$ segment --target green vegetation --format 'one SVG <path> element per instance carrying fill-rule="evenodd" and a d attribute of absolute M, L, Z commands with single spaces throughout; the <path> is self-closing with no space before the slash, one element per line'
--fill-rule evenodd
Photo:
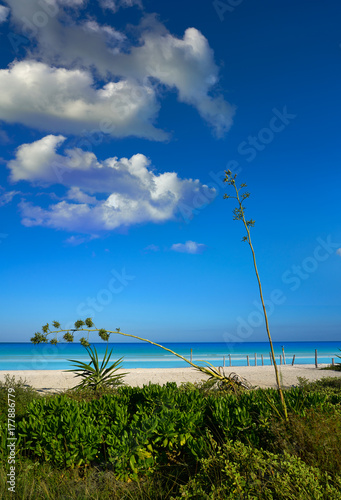
<path fill-rule="evenodd" d="M 15 385 L 22 409 L 16 418 L 17 451 L 16 462 L 16 498 L 53 499 L 165 499 L 174 500 L 179 498 L 219 500 L 241 498 L 274 499 L 336 499 L 341 497 L 341 398 L 340 379 L 329 378 L 312 383 L 302 379 L 299 386 L 283 391 L 289 418 L 284 420 L 280 395 L 276 389 L 245 390 L 240 384 L 236 393 L 224 385 L 211 387 L 211 383 L 177 385 L 171 382 L 163 386 L 149 384 L 140 389 L 127 386 L 107 387 L 102 385 L 96 392 L 87 386 L 48 397 L 42 397 L 24 385 L 9 379 L 0 388 L 0 424 L 1 430 L 0 467 L 0 498 L 12 498 L 6 484 L 7 464 L 7 383 Z"/>
<path fill-rule="evenodd" d="M 0 407 L 1 411 L 7 411 L 8 393 L 8 389 L 14 389 L 15 398 L 16 404 L 15 408 L 16 416 L 19 417 L 23 415 L 26 411 L 28 404 L 35 399 L 41 397 L 39 393 L 27 384 L 26 381 L 21 378 L 17 379 L 13 376 L 6 374 L 4 382 L 0 381 Z"/>
<path fill-rule="evenodd" d="M 330 365 L 326 367 L 320 369 L 323 370 L 340 371 L 341 371 L 341 362 L 338 362 L 338 363 L 334 365 Z M 341 356 L 339 355 L 335 355 L 340 359 L 341 359 Z M 341 349 L 339 349 L 340 350 L 341 352 Z"/>
<path fill-rule="evenodd" d="M 119 359 L 111 365 L 107 367 L 111 357 L 112 349 L 108 355 L 108 346 L 106 349 L 101 365 L 100 365 L 96 348 L 87 347 L 86 348 L 91 360 L 89 364 L 75 360 L 68 360 L 75 364 L 76 368 L 65 371 L 76 373 L 76 377 L 80 377 L 83 379 L 77 387 L 83 388 L 84 387 L 88 387 L 96 391 L 104 387 L 114 387 L 121 384 L 126 373 L 116 374 L 117 370 L 121 367 L 122 358 Z"/>
<path fill-rule="evenodd" d="M 341 364 L 339 363 L 335 365 L 331 365 L 321 368 L 321 370 L 339 371 L 341 371 Z"/>

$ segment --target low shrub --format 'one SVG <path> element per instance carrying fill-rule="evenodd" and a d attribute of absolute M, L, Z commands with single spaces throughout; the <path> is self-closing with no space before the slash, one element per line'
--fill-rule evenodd
<path fill-rule="evenodd" d="M 326 366 L 326 367 L 321 368 L 321 370 L 326 370 L 337 371 L 341 371 L 341 363 L 338 363 L 338 364 Z"/>
<path fill-rule="evenodd" d="M 341 480 L 339 476 L 333 480 L 327 473 L 321 472 L 318 468 L 308 465 L 298 458 L 287 453 L 277 454 L 257 449 L 237 441 L 238 442 L 227 442 L 213 455 L 200 461 L 201 470 L 184 485 L 180 487 L 180 495 L 172 498 L 209 500 L 248 499 L 307 500 L 336 499 L 341 497 Z"/>
<path fill-rule="evenodd" d="M 51 470 L 58 477 L 57 470 L 64 471 L 68 478 L 74 470 L 82 484 L 86 483 L 88 470 L 95 474 L 96 470 L 113 474 L 117 485 L 122 481 L 155 488 L 154 498 L 171 498 L 159 496 L 157 483 L 162 475 L 166 481 L 185 485 L 182 492 L 185 498 L 253 498 L 253 488 L 261 481 L 261 495 L 254 498 L 278 498 L 279 484 L 278 471 L 284 470 L 282 490 L 289 496 L 282 498 L 324 498 L 319 496 L 322 485 L 333 495 L 341 474 L 341 409 L 338 382 L 325 379 L 318 384 L 303 383 L 301 387 L 292 388 L 284 393 L 289 415 L 288 423 L 283 419 L 280 397 L 275 389 L 245 391 L 238 394 L 204 388 L 190 384 L 179 388 L 174 382 L 164 386 L 149 384 L 142 388 L 126 386 L 100 389 L 96 395 L 89 387 L 48 397 L 34 397 L 26 404 L 21 415 L 16 418 L 17 462 L 23 461 L 40 470 Z M 5 464 L 8 452 L 6 438 L 7 419 L 0 420 L 0 460 Z M 301 489 L 295 490 L 296 470 L 309 477 L 315 474 L 312 487 L 318 492 L 313 496 L 302 481 L 297 483 Z M 231 490 L 231 481 L 216 471 L 228 470 L 235 483 Z M 39 485 L 34 482 L 34 498 L 43 498 Z M 266 460 L 272 462 L 275 476 L 264 469 Z M 248 476 L 242 469 L 249 459 L 251 468 Z M 179 499 L 181 495 L 175 487 L 168 490 Z M 53 485 L 48 486 L 46 478 L 45 487 L 51 488 L 50 498 L 54 498 Z M 236 497 L 224 496 L 226 491 L 235 491 Z M 245 462 L 236 458 L 236 450 L 241 452 Z M 245 497 L 240 496 L 239 485 L 246 490 Z M 314 473 L 312 467 L 318 467 L 319 475 Z M 29 468 L 22 473 L 29 478 Z M 251 477 L 253 486 L 247 483 Z"/>
<path fill-rule="evenodd" d="M 327 472 L 330 476 L 341 475 L 341 412 L 336 408 L 331 408 L 327 411 L 322 412 L 314 408 L 310 408 L 304 415 L 290 414 L 289 422 L 277 421 L 272 423 L 272 427 L 273 440 L 271 443 L 272 450 L 278 452 L 285 451 L 302 459 L 306 464 L 317 467 L 322 471 Z"/>
<path fill-rule="evenodd" d="M 34 389 L 26 383 L 26 381 L 21 378 L 17 379 L 13 376 L 6 374 L 4 381 L 0 381 L 0 415 L 4 415 L 7 419 L 8 401 L 8 389 L 14 389 L 13 395 L 13 399 L 15 399 L 15 412 L 16 416 L 20 416 L 24 414 L 29 403 L 35 399 L 41 397 L 41 394 Z"/>

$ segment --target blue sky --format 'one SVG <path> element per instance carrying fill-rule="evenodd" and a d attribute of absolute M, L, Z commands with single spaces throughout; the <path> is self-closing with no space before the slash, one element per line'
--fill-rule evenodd
<path fill-rule="evenodd" d="M 244 234 L 243 225 L 232 218 L 233 200 L 222 199 L 229 187 L 222 182 L 224 170 L 231 168 L 248 187 L 247 215 L 256 220 L 252 235 L 267 304 L 273 340 L 338 340 L 340 336 L 340 309 L 341 233 L 339 200 L 340 172 L 340 148 L 341 6 L 334 2 L 247 0 L 160 2 L 144 0 L 42 0 L 8 0 L 0 2 L 0 152 L 1 183 L 0 197 L 1 311 L 1 341 L 27 341 L 42 324 L 56 319 L 68 328 L 77 319 L 92 316 L 97 326 L 143 336 L 156 341 L 214 341 L 221 342 L 266 341 L 266 334 L 260 310 L 258 291 L 249 245 L 240 241 Z"/>

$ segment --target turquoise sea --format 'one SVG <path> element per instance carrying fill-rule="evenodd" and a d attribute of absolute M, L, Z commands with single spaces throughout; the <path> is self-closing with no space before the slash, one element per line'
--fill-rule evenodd
<path fill-rule="evenodd" d="M 70 368 L 72 364 L 68 360 L 86 361 L 89 359 L 85 348 L 79 343 L 70 344 L 66 343 L 60 343 L 56 345 L 46 344 L 33 345 L 32 343 L 0 343 L 0 370 L 61 370 Z M 255 364 L 255 352 L 257 356 L 257 364 L 261 365 L 261 355 L 263 355 L 264 364 L 269 365 L 270 363 L 268 342 L 213 343 L 205 342 L 198 343 L 163 343 L 164 346 L 190 359 L 191 349 L 193 362 L 199 363 L 206 360 L 216 366 L 222 366 L 224 355 L 226 366 L 229 366 L 229 354 L 231 358 L 232 366 L 247 366 L 247 356 L 249 356 L 251 366 Z M 113 348 L 112 360 L 123 357 L 123 367 L 127 369 L 134 368 L 172 368 L 189 366 L 185 362 L 170 353 L 150 344 L 139 342 L 132 343 L 109 343 L 109 349 Z M 295 356 L 295 364 L 311 364 L 315 362 L 315 349 L 317 349 L 319 363 L 330 363 L 333 356 L 336 362 L 341 361 L 335 355 L 340 354 L 341 342 L 313 342 L 274 342 L 275 355 L 278 362 L 283 346 L 287 364 L 291 363 L 294 354 Z M 94 343 L 100 356 L 104 354 L 107 343 Z"/>

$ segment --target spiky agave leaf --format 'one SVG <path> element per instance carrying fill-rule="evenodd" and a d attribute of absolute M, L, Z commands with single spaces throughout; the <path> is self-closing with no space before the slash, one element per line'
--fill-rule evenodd
<path fill-rule="evenodd" d="M 91 360 L 89 364 L 75 360 L 68 360 L 74 364 L 76 368 L 67 370 L 65 371 L 74 372 L 76 377 L 80 377 L 84 380 L 75 387 L 90 387 L 96 389 L 102 386 L 110 386 L 120 384 L 122 379 L 127 373 L 117 374 L 115 373 L 120 367 L 123 358 L 120 358 L 107 368 L 112 353 L 112 349 L 108 354 L 108 346 L 106 349 L 101 365 L 100 365 L 96 348 L 86 347 L 86 348 Z"/>

